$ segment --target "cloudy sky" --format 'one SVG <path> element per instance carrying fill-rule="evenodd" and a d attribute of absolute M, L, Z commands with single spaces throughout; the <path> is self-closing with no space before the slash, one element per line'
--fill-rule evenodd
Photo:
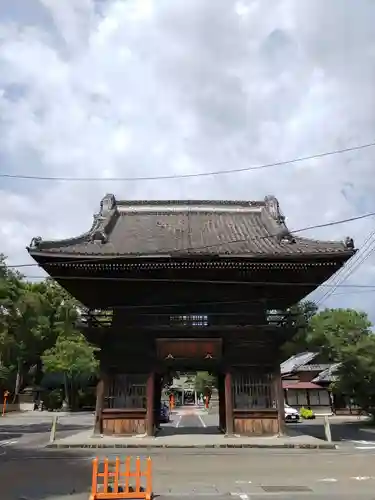
<path fill-rule="evenodd" d="M 0 178 L 1 208 L 0 212 L 1 252 L 7 255 L 11 264 L 30 262 L 25 248 L 33 236 L 41 235 L 44 239 L 74 236 L 88 229 L 104 193 L 113 192 L 118 199 L 146 198 L 263 199 L 266 194 L 277 195 L 291 230 L 375 211 L 375 148 L 257 171 L 165 181 L 104 181 L 106 177 L 133 177 L 215 171 L 259 165 L 369 143 L 375 140 L 375 2 L 371 0 L 59 0 L 0 0 L 0 173 L 33 175 L 104 178 L 98 182 L 57 182 Z M 374 228 L 374 217 L 302 234 L 316 238 L 341 239 L 350 234 L 359 248 Z M 372 315 L 375 290 L 338 288 L 323 305 L 364 308 Z M 375 256 L 370 255 L 345 284 L 375 285 Z M 33 276 L 39 271 L 32 267 L 24 271 Z"/>

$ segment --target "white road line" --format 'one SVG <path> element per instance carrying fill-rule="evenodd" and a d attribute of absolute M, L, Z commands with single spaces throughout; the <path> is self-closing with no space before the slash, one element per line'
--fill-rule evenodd
<path fill-rule="evenodd" d="M 356 446 L 355 449 L 362 450 L 374 450 L 375 448 L 375 446 Z"/>
<path fill-rule="evenodd" d="M 200 415 L 198 414 L 197 416 L 200 421 L 202 425 L 202 427 L 206 428 L 207 426 L 206 424 Z"/>
<path fill-rule="evenodd" d="M 322 478 L 324 479 L 319 479 L 318 482 L 337 482 L 337 479 L 333 478 Z"/>
<path fill-rule="evenodd" d="M 249 496 L 247 494 L 243 493 L 235 492 L 231 492 L 230 495 L 233 496 L 239 497 L 242 500 L 249 500 Z"/>
<path fill-rule="evenodd" d="M 178 428 L 180 424 L 182 419 L 182 415 L 179 415 L 179 417 L 175 424 L 175 428 Z"/>
<path fill-rule="evenodd" d="M 372 479 L 371 477 L 367 476 L 358 476 L 356 477 L 352 477 L 350 478 L 358 481 L 363 481 Z"/>

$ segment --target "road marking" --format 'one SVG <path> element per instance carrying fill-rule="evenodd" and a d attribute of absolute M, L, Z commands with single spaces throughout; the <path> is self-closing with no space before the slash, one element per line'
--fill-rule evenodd
<path fill-rule="evenodd" d="M 179 415 L 179 417 L 175 424 L 175 428 L 178 428 L 182 420 L 182 415 Z"/>
<path fill-rule="evenodd" d="M 239 480 L 234 482 L 237 484 L 252 484 L 252 481 L 249 481 Z"/>
<path fill-rule="evenodd" d="M 357 440 L 352 440 L 351 443 L 356 444 L 361 446 L 355 446 L 355 449 L 364 450 L 374 450 L 375 448 L 375 441 Z"/>
<path fill-rule="evenodd" d="M 324 479 L 319 479 L 318 482 L 337 482 L 337 479 L 333 478 L 322 478 Z"/>
<path fill-rule="evenodd" d="M 230 495 L 233 496 L 239 497 L 242 500 L 249 500 L 249 496 L 247 494 L 243 493 L 235 492 L 231 492 Z"/>
<path fill-rule="evenodd" d="M 358 476 L 356 477 L 352 477 L 350 478 L 358 481 L 363 481 L 372 479 L 371 477 L 367 476 Z"/>
<path fill-rule="evenodd" d="M 201 415 L 198 414 L 197 416 L 200 421 L 202 425 L 202 427 L 206 428 L 207 426 L 203 419 L 202 419 Z"/>

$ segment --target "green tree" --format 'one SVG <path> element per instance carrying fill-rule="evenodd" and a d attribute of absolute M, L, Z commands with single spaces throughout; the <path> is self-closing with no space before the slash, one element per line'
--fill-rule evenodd
<path fill-rule="evenodd" d="M 80 376 L 88 376 L 96 373 L 98 368 L 99 363 L 95 356 L 99 349 L 89 344 L 83 335 L 78 332 L 71 331 L 68 335 L 60 335 L 57 339 L 56 344 L 42 355 L 42 360 L 45 371 L 48 372 L 62 373 L 64 377 L 64 385 L 65 401 L 68 407 L 72 406 L 71 392 L 70 388 L 74 387 L 74 384 Z"/>
<path fill-rule="evenodd" d="M 292 339 L 284 344 L 283 349 L 283 353 L 286 358 L 309 349 L 311 347 L 308 338 L 310 321 L 318 311 L 318 307 L 314 301 L 305 301 L 295 305 L 290 308 L 290 315 L 295 333 Z"/>
<path fill-rule="evenodd" d="M 196 392 L 206 395 L 211 395 L 213 389 L 216 385 L 216 377 L 211 374 L 207 372 L 198 371 L 196 374 L 194 383 Z"/>
<path fill-rule="evenodd" d="M 340 361 L 341 354 L 346 346 L 352 346 L 363 339 L 367 339 L 371 335 L 372 337 L 371 323 L 366 313 L 357 311 L 352 309 L 325 309 L 312 317 L 310 321 L 306 339 L 307 345 L 310 349 L 318 349 L 329 359 Z"/>
<path fill-rule="evenodd" d="M 375 337 L 371 329 L 371 323 L 366 313 L 350 309 L 326 309 L 315 315 L 310 321 L 307 341 L 311 348 L 320 351 L 326 360 L 338 363 L 337 380 L 332 387 L 336 392 L 350 396 L 363 408 L 374 414 L 375 408 Z"/>
<path fill-rule="evenodd" d="M 34 285 L 29 283 L 22 283 L 17 300 L 13 303 L 9 317 L 8 326 L 8 333 L 11 345 L 11 349 L 16 365 L 16 378 L 14 392 L 14 399 L 16 399 L 20 391 L 25 373 L 33 362 L 38 358 L 40 352 L 39 348 L 42 343 L 43 337 L 43 330 L 41 327 L 42 300 L 40 295 L 34 289 Z"/>
<path fill-rule="evenodd" d="M 0 357 L 1 372 L 4 385 L 9 385 L 11 379 L 14 378 L 13 392 L 15 401 L 20 390 L 25 372 L 31 361 L 38 353 L 38 344 L 41 333 L 39 326 L 41 307 L 41 298 L 34 285 L 24 281 L 23 276 L 6 267 L 4 256 L 0 256 L 0 263 L 0 338 L 1 342 Z"/>

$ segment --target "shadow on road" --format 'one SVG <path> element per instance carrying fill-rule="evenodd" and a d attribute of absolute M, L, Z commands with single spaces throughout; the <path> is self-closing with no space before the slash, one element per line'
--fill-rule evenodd
<path fill-rule="evenodd" d="M 22 499 L 45 500 L 57 497 L 85 493 L 88 498 L 91 481 L 91 459 L 79 452 L 59 452 L 58 454 L 44 450 L 29 450 L 13 447 L 11 448 L 2 448 L 6 455 L 0 455 L 0 472 L 1 498 L 5 500 L 18 500 Z"/>
<path fill-rule="evenodd" d="M 345 441 L 370 441 L 375 442 L 375 426 L 371 426 L 367 421 L 350 421 L 336 422 L 330 419 L 332 440 L 336 442 Z M 289 424 L 288 427 L 293 429 L 293 432 L 298 432 L 302 434 L 309 435 L 321 439 L 325 439 L 324 423 L 324 419 L 316 419 L 315 421 L 309 422 L 304 421 L 298 424 Z"/>
<path fill-rule="evenodd" d="M 49 433 L 51 428 L 52 423 L 40 423 L 25 425 L 0 425 L 0 441 L 18 438 L 28 434 L 38 434 Z M 86 424 L 76 424 L 72 425 L 66 424 L 57 424 L 57 432 L 61 431 L 75 433 L 93 426 Z"/>

